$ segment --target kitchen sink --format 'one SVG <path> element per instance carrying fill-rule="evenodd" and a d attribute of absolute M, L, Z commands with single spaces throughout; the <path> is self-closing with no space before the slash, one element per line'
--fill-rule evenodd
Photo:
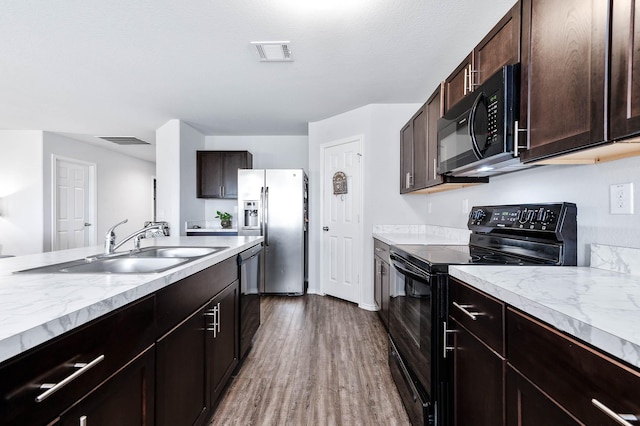
<path fill-rule="evenodd" d="M 127 252 L 107 256 L 99 255 L 67 262 L 50 265 L 18 271 L 18 273 L 82 273 L 105 274 L 127 274 L 158 273 L 195 260 L 201 257 L 221 251 L 229 247 L 172 247 L 148 247 L 136 252 Z"/>
<path fill-rule="evenodd" d="M 229 247 L 190 247 L 182 246 L 174 247 L 169 246 L 165 247 L 149 247 L 141 249 L 140 251 L 129 254 L 130 257 L 147 257 L 170 258 L 195 258 L 200 257 L 218 252 L 226 249 Z"/>

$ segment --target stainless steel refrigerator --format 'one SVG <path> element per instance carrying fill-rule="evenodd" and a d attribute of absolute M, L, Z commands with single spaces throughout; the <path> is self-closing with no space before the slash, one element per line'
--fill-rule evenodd
<path fill-rule="evenodd" d="M 265 271 L 263 294 L 290 294 L 301 295 L 305 293 L 307 288 L 308 266 L 307 251 L 308 241 L 307 232 L 308 210 L 308 183 L 306 173 L 301 169 L 238 169 L 238 236 L 251 236 L 260 235 L 264 236 Z"/>

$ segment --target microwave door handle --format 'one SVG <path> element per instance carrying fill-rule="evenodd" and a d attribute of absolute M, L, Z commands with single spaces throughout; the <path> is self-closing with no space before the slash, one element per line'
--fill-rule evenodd
<path fill-rule="evenodd" d="M 469 126 L 469 134 L 472 144 L 473 151 L 478 160 L 484 158 L 479 147 L 478 148 L 477 139 L 475 133 L 475 124 L 477 109 L 480 103 L 484 96 L 484 92 L 480 92 L 476 98 L 470 110 L 468 126 Z"/>

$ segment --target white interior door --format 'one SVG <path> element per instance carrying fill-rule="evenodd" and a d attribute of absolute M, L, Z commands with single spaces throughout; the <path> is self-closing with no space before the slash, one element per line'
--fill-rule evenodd
<path fill-rule="evenodd" d="M 89 246 L 94 244 L 93 232 L 94 222 L 91 205 L 93 196 L 92 173 L 92 165 L 71 160 L 56 158 L 54 162 L 55 167 L 54 192 L 54 225 L 52 250 L 58 250 Z"/>
<path fill-rule="evenodd" d="M 360 223 L 361 211 L 361 171 L 360 138 L 339 143 L 331 144 L 322 148 L 323 152 L 322 187 L 323 218 L 321 275 L 323 293 L 359 304 L 361 297 L 360 279 L 361 251 Z M 342 172 L 347 176 L 347 194 L 334 195 L 333 179 L 336 172 Z"/>

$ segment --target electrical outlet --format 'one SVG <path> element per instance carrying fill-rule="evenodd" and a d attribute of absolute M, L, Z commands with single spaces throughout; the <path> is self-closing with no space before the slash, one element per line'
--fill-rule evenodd
<path fill-rule="evenodd" d="M 610 186 L 610 214 L 634 214 L 633 197 L 633 183 L 625 183 L 623 184 L 614 184 Z"/>

